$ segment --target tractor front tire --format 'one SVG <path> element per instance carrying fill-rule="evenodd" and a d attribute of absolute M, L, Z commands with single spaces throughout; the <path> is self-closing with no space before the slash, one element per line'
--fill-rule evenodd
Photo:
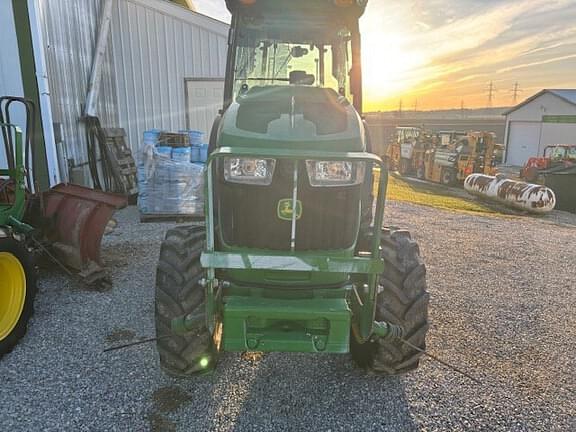
<path fill-rule="evenodd" d="M 169 230 L 161 247 L 160 258 L 157 271 L 155 301 L 155 316 L 157 340 L 157 349 L 159 354 L 161 367 L 169 376 L 184 377 L 205 373 L 215 367 L 216 351 L 212 336 L 207 328 L 204 320 L 200 321 L 196 328 L 184 335 L 176 334 L 171 329 L 171 320 L 190 314 L 203 315 L 205 310 L 205 292 L 199 281 L 206 275 L 199 261 L 205 244 L 205 229 L 201 226 L 184 226 Z"/>
<path fill-rule="evenodd" d="M 0 238 L 0 357 L 11 351 L 27 331 L 27 325 L 34 311 L 34 300 L 37 292 L 36 277 L 36 270 L 33 258 L 24 243 L 9 236 L 5 238 Z"/>
<path fill-rule="evenodd" d="M 400 325 L 404 330 L 403 339 L 422 350 L 426 349 L 425 340 L 429 326 L 428 319 L 429 295 L 427 291 L 425 266 L 419 252 L 419 247 L 407 231 L 384 229 L 382 233 L 381 246 L 381 254 L 385 264 L 385 270 L 380 276 L 375 320 Z M 385 337 L 374 337 L 368 342 L 360 345 L 352 335 L 351 340 L 351 351 L 353 359 L 359 366 L 380 375 L 397 375 L 406 373 L 417 368 L 422 353 L 397 339 Z"/>

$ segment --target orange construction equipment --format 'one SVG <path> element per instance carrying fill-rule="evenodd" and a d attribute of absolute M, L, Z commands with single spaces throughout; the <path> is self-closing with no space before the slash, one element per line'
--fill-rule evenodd
<path fill-rule="evenodd" d="M 576 145 L 553 145 L 545 147 L 543 157 L 531 157 L 520 171 L 520 177 L 528 182 L 532 182 L 536 181 L 540 172 L 546 170 L 557 167 L 569 167 L 576 164 Z"/>

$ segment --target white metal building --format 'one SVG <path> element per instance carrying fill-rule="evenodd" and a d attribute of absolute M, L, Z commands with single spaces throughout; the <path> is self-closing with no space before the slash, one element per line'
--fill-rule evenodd
<path fill-rule="evenodd" d="M 544 89 L 505 113 L 506 117 L 506 130 L 505 134 L 506 152 L 505 163 L 509 165 L 523 166 L 530 157 L 542 156 L 547 146 L 557 144 L 576 144 L 576 89 Z"/>
<path fill-rule="evenodd" d="M 29 14 L 37 90 L 40 95 L 44 138 L 52 184 L 67 177 L 68 166 L 81 174 L 74 180 L 90 185 L 83 115 L 97 51 L 98 36 L 106 19 L 105 10 L 109 11 L 109 30 L 103 46 L 99 77 L 99 86 L 95 112 L 104 127 L 125 128 L 127 140 L 134 153 L 138 151 L 144 130 L 154 128 L 175 131 L 183 129 L 198 129 L 208 133 L 214 118 L 222 103 L 228 31 L 228 24 L 194 12 L 191 0 L 184 0 L 188 8 L 163 0 L 25 0 Z M 0 0 L 0 37 L 4 46 L 0 56 L 0 93 L 23 97 L 24 70 L 20 70 L 19 56 L 23 55 L 17 35 L 21 23 L 16 20 L 12 10 L 15 0 Z"/>
<path fill-rule="evenodd" d="M 53 185 L 61 181 L 52 125 L 52 115 L 46 66 L 42 48 L 42 33 L 40 29 L 39 9 L 36 0 L 24 0 L 17 3 L 13 0 L 0 0 L 0 40 L 2 45 L 0 49 L 0 96 L 7 96 L 28 97 L 34 101 L 37 109 L 41 114 L 37 119 L 37 139 L 34 143 L 35 148 L 44 147 L 45 152 L 37 152 L 38 166 L 42 172 L 34 174 L 34 182 L 47 185 Z M 11 122 L 17 125 L 26 133 L 25 126 L 25 115 L 23 110 L 17 110 L 11 118 Z M 6 162 L 4 152 L 0 150 L 0 166 L 5 166 Z"/>

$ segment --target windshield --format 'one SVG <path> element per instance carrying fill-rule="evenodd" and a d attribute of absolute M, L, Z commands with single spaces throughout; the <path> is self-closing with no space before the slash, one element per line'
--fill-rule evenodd
<path fill-rule="evenodd" d="M 576 159 L 576 147 L 559 146 L 557 147 L 553 147 L 552 150 L 550 158 L 557 160 L 568 159 Z"/>
<path fill-rule="evenodd" d="M 351 32 L 344 26 L 335 26 L 331 29 L 312 29 L 308 32 L 278 31 L 271 32 L 265 27 L 255 27 L 246 22 L 238 34 L 234 75 L 234 96 L 254 86 L 279 85 L 304 85 L 331 88 L 341 95 L 350 98 L 351 41 Z"/>

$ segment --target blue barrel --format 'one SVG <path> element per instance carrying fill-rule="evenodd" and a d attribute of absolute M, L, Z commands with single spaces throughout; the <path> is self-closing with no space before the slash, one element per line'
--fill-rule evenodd
<path fill-rule="evenodd" d="M 184 147 L 180 148 L 174 148 L 172 151 L 172 160 L 180 162 L 190 162 L 191 160 L 191 155 L 192 151 L 191 147 Z"/>
<path fill-rule="evenodd" d="M 161 131 L 162 130 L 156 129 L 152 129 L 150 130 L 144 131 L 143 136 L 145 145 L 146 144 L 151 144 L 156 145 L 158 141 Z"/>
<path fill-rule="evenodd" d="M 193 162 L 201 162 L 201 147 L 196 145 L 191 147 L 191 156 L 190 161 Z"/>
<path fill-rule="evenodd" d="M 204 163 L 206 163 L 208 158 L 208 144 L 202 144 L 202 145 L 200 148 L 200 161 Z"/>
<path fill-rule="evenodd" d="M 201 146 L 203 142 L 203 139 L 204 133 L 200 131 L 194 130 L 189 130 L 188 133 L 190 141 L 191 146 Z"/>
<path fill-rule="evenodd" d="M 159 155 L 164 156 L 168 158 L 171 158 L 172 152 L 172 147 L 166 146 L 158 146 L 157 148 L 156 146 L 156 151 Z"/>

